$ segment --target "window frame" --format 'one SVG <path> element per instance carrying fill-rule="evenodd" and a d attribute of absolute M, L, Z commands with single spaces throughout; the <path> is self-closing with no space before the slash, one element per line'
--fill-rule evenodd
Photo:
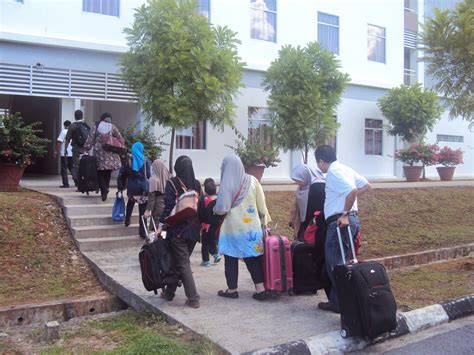
<path fill-rule="evenodd" d="M 383 120 L 374 118 L 365 118 L 364 125 L 364 155 L 377 156 L 383 156 Z M 380 132 L 380 153 L 376 153 L 377 144 L 375 134 L 376 132 Z M 367 127 L 368 121 L 375 121 L 380 122 L 380 127 Z M 370 132 L 372 139 L 372 143 L 371 152 L 369 152 L 367 148 L 368 144 L 368 132 Z"/>
<path fill-rule="evenodd" d="M 202 120 L 198 122 L 197 122 L 191 126 L 189 126 L 179 130 L 176 130 L 175 135 L 175 144 L 174 142 L 175 149 L 186 150 L 200 151 L 207 150 L 207 146 L 208 130 L 207 120 Z M 195 127 L 201 123 L 203 123 L 203 137 L 202 148 L 193 148 L 194 141 L 196 140 L 196 131 Z M 189 141 L 190 148 L 189 148 L 178 146 L 178 136 L 181 136 L 190 137 L 190 143 Z M 192 135 L 183 134 L 179 134 L 182 132 L 189 129 L 193 130 L 192 131 Z"/>
<path fill-rule="evenodd" d="M 264 142 L 266 145 L 273 146 L 273 136 L 270 134 L 266 135 L 264 131 L 262 137 L 262 130 L 261 126 L 265 124 L 268 128 L 272 126 L 272 120 L 266 116 L 268 115 L 268 107 L 260 106 L 247 106 L 247 111 L 248 125 L 247 136 L 250 141 L 257 135 L 252 134 L 252 130 L 259 129 L 258 138 L 259 140 Z M 255 115 L 251 115 L 252 108 L 256 113 L 259 109 L 263 111 L 262 113 Z M 259 125 L 254 128 L 252 123 Z"/>
<path fill-rule="evenodd" d="M 252 11 L 261 11 L 265 14 L 270 13 L 274 14 L 275 19 L 275 23 L 273 25 L 274 32 L 275 32 L 273 36 L 273 40 L 270 39 L 258 38 L 252 36 L 252 18 L 250 15 L 250 37 L 251 39 L 267 41 L 268 42 L 277 43 L 277 21 L 278 5 L 277 1 L 279 0 L 274 0 L 275 2 L 275 10 L 269 10 L 259 9 L 252 6 L 252 0 L 250 0 L 250 13 L 252 13 Z"/>
<path fill-rule="evenodd" d="M 317 30 L 318 40 L 317 40 L 320 45 L 323 43 L 320 39 L 321 32 L 320 30 L 320 26 L 325 26 L 335 28 L 337 29 L 337 49 L 334 53 L 330 48 L 329 50 L 329 46 L 321 46 L 328 50 L 335 54 L 339 55 L 340 53 L 340 25 L 339 16 L 319 11 L 317 13 Z M 337 25 L 330 24 L 325 22 L 324 22 L 318 18 L 320 14 L 337 18 Z"/>
<path fill-rule="evenodd" d="M 370 58 L 370 54 L 368 51 L 367 56 L 367 60 L 380 63 L 386 64 L 387 57 L 386 53 L 387 49 L 387 45 L 386 41 L 387 37 L 387 32 L 385 27 L 380 26 L 368 23 L 367 26 L 367 49 L 369 49 L 369 43 L 371 39 L 375 40 L 382 39 L 383 41 L 383 61 L 381 61 L 376 59 L 372 59 Z M 383 36 L 371 34 L 370 31 L 370 27 L 375 27 L 379 29 L 383 29 Z"/>
<path fill-rule="evenodd" d="M 82 0 L 82 12 L 89 13 L 91 13 L 99 15 L 115 17 L 120 18 L 120 0 L 116 0 L 117 2 L 117 14 L 108 14 L 103 12 L 103 0 L 99 0 L 100 2 L 100 12 L 93 11 L 89 10 L 86 10 L 86 3 L 89 1 L 87 0 Z"/>

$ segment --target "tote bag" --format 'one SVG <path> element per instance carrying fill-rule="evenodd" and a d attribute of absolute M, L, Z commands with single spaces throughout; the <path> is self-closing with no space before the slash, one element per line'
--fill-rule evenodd
<path fill-rule="evenodd" d="M 112 220 L 115 221 L 120 222 L 124 221 L 125 215 L 125 204 L 122 192 L 117 192 L 112 211 Z"/>

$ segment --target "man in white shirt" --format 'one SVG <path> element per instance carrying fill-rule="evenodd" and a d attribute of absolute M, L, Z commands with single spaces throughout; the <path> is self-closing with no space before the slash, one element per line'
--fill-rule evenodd
<path fill-rule="evenodd" d="M 343 241 L 343 248 L 346 261 L 348 260 L 350 251 L 347 226 L 350 225 L 351 233 L 351 238 L 355 240 L 360 228 L 360 223 L 358 215 L 357 197 L 371 188 L 367 180 L 352 169 L 338 162 L 333 147 L 324 145 L 317 148 L 315 152 L 315 156 L 318 167 L 323 173 L 327 173 L 326 178 L 324 211 L 326 218 L 327 230 L 325 246 L 325 255 L 326 267 L 333 286 L 330 293 L 329 302 L 322 302 L 318 304 L 318 308 L 339 313 L 339 305 L 337 293 L 335 286 L 334 267 L 343 263 L 342 257 L 337 235 L 337 226 L 341 227 L 341 234 Z"/>
<path fill-rule="evenodd" d="M 68 168 L 72 175 L 73 161 L 72 147 L 73 146 L 69 145 L 66 150 L 65 145 L 65 139 L 70 126 L 71 126 L 71 121 L 67 120 L 63 123 L 64 129 L 60 133 L 57 139 L 54 155 L 56 159 L 58 151 L 61 159 L 60 162 L 60 167 L 62 182 L 61 188 L 69 188 L 68 174 L 67 172 Z"/>

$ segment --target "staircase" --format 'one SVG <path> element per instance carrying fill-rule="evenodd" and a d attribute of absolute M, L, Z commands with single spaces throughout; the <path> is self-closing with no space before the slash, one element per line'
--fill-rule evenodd
<path fill-rule="evenodd" d="M 59 201 L 63 208 L 64 214 L 77 245 L 82 252 L 90 251 L 105 250 L 132 247 L 140 247 L 144 241 L 139 237 L 138 205 L 135 206 L 129 227 L 125 227 L 124 222 L 114 222 L 111 217 L 115 194 L 111 193 L 106 201 L 101 200 L 100 194 L 90 193 L 90 196 L 76 192 L 71 189 L 66 190 L 62 189 L 37 189 L 43 192 L 55 196 Z"/>

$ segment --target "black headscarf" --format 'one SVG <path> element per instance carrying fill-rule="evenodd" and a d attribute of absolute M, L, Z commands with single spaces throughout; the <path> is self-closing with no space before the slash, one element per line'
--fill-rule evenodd
<path fill-rule="evenodd" d="M 188 189 L 196 190 L 196 182 L 193 168 L 192 161 L 188 156 L 182 155 L 176 161 L 174 166 L 174 170 L 176 175 L 186 187 Z"/>

